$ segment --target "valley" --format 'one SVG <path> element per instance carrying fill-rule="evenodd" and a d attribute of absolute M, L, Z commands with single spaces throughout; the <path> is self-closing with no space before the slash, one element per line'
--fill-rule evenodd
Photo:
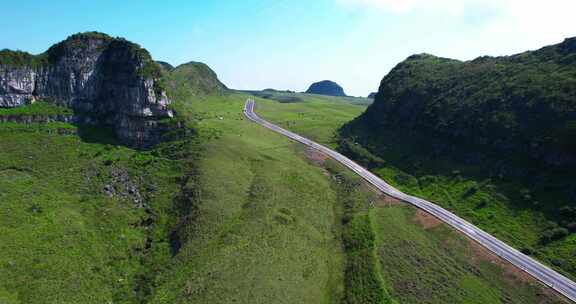
<path fill-rule="evenodd" d="M 570 278 L 574 278 L 573 233 L 572 108 L 573 39 L 536 51 L 504 58 L 480 58 L 468 63 L 425 55 L 411 56 L 383 79 L 380 91 L 369 98 L 346 96 L 344 89 L 333 81 L 315 82 L 305 94 L 287 90 L 236 90 L 228 88 L 207 64 L 191 61 L 177 66 L 153 60 L 148 51 L 135 43 L 96 32 L 74 34 L 39 55 L 7 50 L 0 50 L 0 303 L 377 303 L 570 303 L 567 299 L 477 243 L 502 245 L 458 216 Z M 299 144 L 254 122 L 262 123 L 252 110 L 264 119 L 298 135 Z M 383 179 L 344 159 L 333 160 L 336 150 Z M 445 209 L 430 208 L 411 195 L 422 197 Z M 539 78 L 536 69 L 555 74 L 553 80 Z M 309 139 L 332 149 L 319 151 Z M 497 253 L 508 260 L 516 252 L 505 247 L 510 254 Z M 499 76 L 500 86 L 490 84 L 493 75 Z M 534 264 L 515 262 L 517 266 L 530 267 Z M 552 80 L 560 90 L 550 90 Z M 439 220 L 456 222 L 450 227 Z M 552 286 L 565 293 L 563 286 Z"/>

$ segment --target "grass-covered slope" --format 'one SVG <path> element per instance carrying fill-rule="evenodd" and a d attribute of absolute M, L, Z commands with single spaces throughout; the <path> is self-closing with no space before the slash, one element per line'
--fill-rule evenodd
<path fill-rule="evenodd" d="M 332 179 L 332 186 L 337 194 L 337 199 L 342 209 L 341 229 L 344 248 L 345 272 L 344 276 L 345 292 L 344 303 L 423 303 L 564 303 L 562 299 L 509 264 L 499 259 L 438 220 L 410 206 L 379 194 L 362 182 L 359 177 L 331 161 L 327 161 L 322 164 Z M 338 127 L 354 116 L 356 106 L 343 103 L 340 99 L 332 99 L 331 103 L 310 100 L 299 104 L 274 103 L 266 100 L 257 100 L 257 113 L 267 119 L 306 136 L 314 138 L 327 145 L 334 145 L 334 137 L 324 135 L 336 132 Z M 306 113 L 294 124 L 286 124 L 286 117 L 295 111 Z M 326 124 L 316 123 L 319 115 Z M 340 113 L 340 115 L 326 115 L 325 113 Z"/>
<path fill-rule="evenodd" d="M 343 291 L 342 274 L 343 264 L 339 228 L 339 206 L 330 182 L 321 169 L 307 162 L 298 146 L 288 140 L 244 119 L 242 111 L 247 95 L 232 94 L 224 97 L 214 96 L 175 105 L 178 112 L 197 121 L 197 128 L 201 137 L 205 139 L 203 157 L 198 163 L 198 185 L 190 185 L 194 190 L 193 202 L 194 208 L 181 234 L 181 247 L 171 264 L 161 274 L 151 303 L 339 303 Z"/>
<path fill-rule="evenodd" d="M 205 64 L 197 62 L 190 62 L 176 67 L 176 68 L 164 70 L 164 83 L 168 86 L 169 97 L 175 100 L 191 100 L 194 96 L 211 95 L 224 95 L 228 90 L 225 85 L 221 83 L 217 77 L 216 73 Z"/>
<path fill-rule="evenodd" d="M 64 123 L 30 124 L 11 122 L 0 123 L 0 194 L 3 203 L 0 207 L 0 303 L 255 303 L 339 303 L 344 295 L 344 266 L 340 228 L 340 203 L 331 181 L 320 168 L 308 162 L 297 145 L 241 118 L 246 95 L 212 96 L 189 94 L 192 98 L 181 100 L 174 105 L 181 123 L 194 135 L 194 141 L 180 140 L 167 142 L 146 153 L 121 147 L 110 134 L 97 128 L 78 127 Z M 15 110 L 7 110 L 2 114 L 8 117 L 66 114 L 68 110 L 38 103 Z"/>
<path fill-rule="evenodd" d="M 547 47 L 540 50 L 507 57 L 484 57 L 468 62 L 463 62 L 426 55 L 413 56 L 400 64 L 384 78 L 374 104 L 362 115 L 341 129 L 340 150 L 346 154 L 362 162 L 394 185 L 409 193 L 429 199 L 449 209 L 524 252 L 537 258 L 572 277 L 576 278 L 576 261 L 572 254 L 576 248 L 575 222 L 576 194 L 574 121 L 576 113 L 576 39 L 568 39 L 561 44 Z"/>
<path fill-rule="evenodd" d="M 190 167 L 189 163 L 194 157 L 185 151 L 195 151 L 183 141 L 175 141 L 145 153 L 119 146 L 111 131 L 100 128 L 77 127 L 64 123 L 28 123 L 2 122 L 0 126 L 0 261 L 0 303 L 140 303 L 146 300 L 157 272 L 171 256 L 170 233 L 176 225 L 178 215 L 173 206 L 173 201 L 180 191 L 177 178 L 186 174 Z M 63 110 L 39 104 L 18 108 L 18 116 L 59 114 Z M 179 151 L 186 152 L 178 157 Z"/>
<path fill-rule="evenodd" d="M 259 111 L 264 118 L 272 120 L 282 127 L 287 128 L 309 138 L 324 144 L 335 146 L 336 140 L 335 133 L 344 123 L 348 122 L 361 114 L 372 101 L 364 98 L 342 97 L 332 97 L 308 94 L 292 93 L 286 93 L 265 91 L 263 92 L 252 93 L 257 97 Z M 285 102 L 286 98 L 297 99 L 297 102 Z M 269 100 L 277 101 L 279 102 L 269 102 Z"/>

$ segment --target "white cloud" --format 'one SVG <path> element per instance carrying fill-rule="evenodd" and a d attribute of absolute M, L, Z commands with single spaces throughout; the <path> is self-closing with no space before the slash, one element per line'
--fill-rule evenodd
<path fill-rule="evenodd" d="M 401 60 L 414 53 L 427 52 L 440 56 L 468 60 L 484 55 L 509 55 L 561 42 L 564 38 L 576 36 L 576 0 L 333 0 L 337 5 L 360 13 L 354 15 L 360 20 L 350 32 L 349 45 L 359 40 L 365 42 L 364 51 L 358 50 L 358 56 L 351 55 L 345 75 L 341 76 L 343 85 L 355 94 L 375 90 L 380 79 Z M 363 67 L 362 75 L 347 76 L 350 72 L 352 64 Z M 356 35 L 362 38 L 355 39 Z"/>
<path fill-rule="evenodd" d="M 522 26 L 539 31 L 547 31 L 558 28 L 560 26 L 567 26 L 572 30 L 576 30 L 576 19 L 573 15 L 576 10 L 576 0 L 548 0 L 544 1 L 540 0 L 335 0 L 341 5 L 349 7 L 376 9 L 391 13 L 400 15 L 410 13 L 424 12 L 448 16 L 461 16 L 472 15 L 479 9 L 492 11 L 496 14 L 509 25 Z"/>
<path fill-rule="evenodd" d="M 494 0 L 486 0 L 482 1 L 478 0 L 336 0 L 339 4 L 350 7 L 354 7 L 378 9 L 389 12 L 398 14 L 402 14 L 420 10 L 433 11 L 439 11 L 451 15 L 460 15 L 464 13 L 467 7 L 480 3 L 484 3 L 497 2 Z"/>
<path fill-rule="evenodd" d="M 528 47 L 533 48 L 547 44 L 560 42 L 564 38 L 576 35 L 576 19 L 573 14 L 576 10 L 576 0 L 420 0 L 335 0 L 340 6 L 375 11 L 379 11 L 401 17 L 421 18 L 422 22 L 432 16 L 434 20 L 448 20 L 452 19 L 474 27 L 473 34 L 490 44 L 496 49 L 500 49 L 496 43 L 507 45 L 514 43 L 519 47 Z M 452 33 L 464 33 L 464 29 L 454 26 Z M 425 28 L 433 29 L 436 24 L 421 24 Z"/>

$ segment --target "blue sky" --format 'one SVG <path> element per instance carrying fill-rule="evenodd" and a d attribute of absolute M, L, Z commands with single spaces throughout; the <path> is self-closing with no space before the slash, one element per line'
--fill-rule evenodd
<path fill-rule="evenodd" d="M 396 64 L 412 54 L 426 52 L 440 56 L 466 60 L 483 55 L 507 55 L 559 42 L 567 37 L 576 36 L 576 19 L 572 15 L 576 8 L 576 0 L 528 0 L 240 0 L 201 1 L 99 0 L 23 1 L 2 2 L 0 14 L 0 48 L 20 49 L 38 54 L 72 33 L 94 30 L 129 39 L 147 48 L 156 60 L 163 60 L 175 65 L 191 61 L 201 61 L 209 64 L 229 87 L 241 89 L 256 89 L 273 88 L 303 91 L 314 81 L 329 79 L 340 83 L 348 94 L 362 96 L 377 90 L 380 81 Z"/>

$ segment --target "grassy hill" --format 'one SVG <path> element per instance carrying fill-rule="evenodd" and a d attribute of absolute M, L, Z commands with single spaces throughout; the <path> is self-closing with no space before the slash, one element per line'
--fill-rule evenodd
<path fill-rule="evenodd" d="M 576 212 L 575 144 L 574 122 L 576 111 L 576 39 L 572 38 L 560 44 L 508 57 L 481 57 L 467 63 L 428 55 L 415 55 L 402 62 L 383 79 L 374 103 L 365 113 L 341 129 L 340 150 L 364 163 L 400 189 L 436 202 L 526 253 L 531 255 L 571 277 L 576 279 L 576 261 L 572 254 L 576 248 Z"/>
<path fill-rule="evenodd" d="M 197 62 L 188 62 L 190 63 L 183 64 L 171 69 L 164 66 L 164 73 L 163 79 L 168 89 L 169 95 L 170 98 L 176 100 L 187 100 L 193 96 L 206 95 L 220 95 L 225 94 L 228 90 L 225 85 L 220 82 L 215 72 L 209 68 L 206 64 Z"/>

